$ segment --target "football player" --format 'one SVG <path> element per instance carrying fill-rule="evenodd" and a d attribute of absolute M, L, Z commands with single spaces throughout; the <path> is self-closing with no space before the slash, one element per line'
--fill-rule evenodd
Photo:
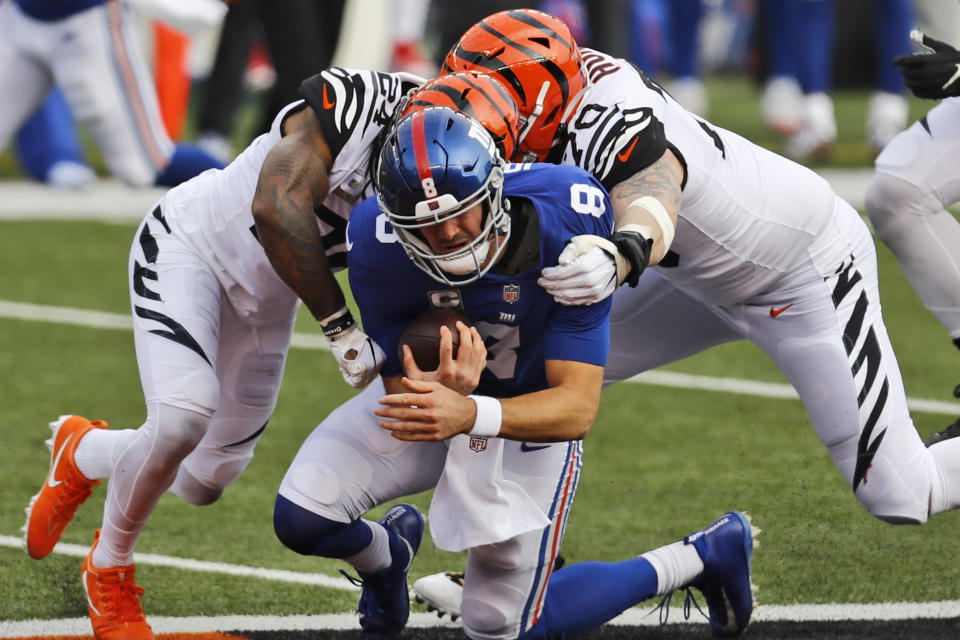
<path fill-rule="evenodd" d="M 478 639 L 562 637 L 588 631 L 644 599 L 693 584 L 724 612 L 719 627 L 743 629 L 752 613 L 750 566 L 754 534 L 746 516 L 734 511 L 684 540 L 619 563 L 580 563 L 551 574 L 578 481 L 585 437 L 598 408 L 608 344 L 609 298 L 584 306 L 560 305 L 537 282 L 542 267 L 554 263 L 571 238 L 582 235 L 610 236 L 613 222 L 609 198 L 595 177 L 576 167 L 538 164 L 505 165 L 490 134 L 477 122 L 444 106 L 412 110 L 390 133 L 382 150 L 376 184 L 379 195 L 355 208 L 348 229 L 348 273 L 366 331 L 388 354 L 378 382 L 334 411 L 305 441 L 282 481 L 273 518 L 279 540 L 301 554 L 345 559 L 361 575 L 360 623 L 366 637 L 395 638 L 404 629 L 410 608 L 405 578 L 424 531 L 423 517 L 410 504 L 394 507 L 377 523 L 361 516 L 379 504 L 436 487 L 430 510 L 431 534 L 440 549 L 469 552 L 461 615 L 467 637 Z M 459 349 L 453 359 L 451 331 L 442 328 L 438 370 L 421 372 L 408 345 L 401 360 L 396 347 L 406 326 L 430 308 L 461 309 L 474 326 L 458 323 Z"/>
<path fill-rule="evenodd" d="M 893 63 L 900 67 L 907 85 L 919 98 L 944 99 L 917 122 L 894 138 L 875 160 L 876 172 L 867 189 L 865 203 L 867 213 L 879 238 L 890 248 L 909 281 L 926 307 L 947 330 L 955 346 L 960 348 L 960 224 L 945 207 L 960 201 L 960 173 L 952 160 L 960 157 L 960 51 L 949 45 L 913 31 L 914 38 L 922 47 L 922 51 L 896 58 Z M 925 442 L 929 445 L 943 439 L 960 435 L 960 419 Z M 954 395 L 960 398 L 960 384 L 954 388 Z"/>
<path fill-rule="evenodd" d="M 15 133 L 41 105 L 53 86 L 61 88 L 72 113 L 89 131 L 111 173 L 126 184 L 137 187 L 176 185 L 210 168 L 221 168 L 224 164 L 198 147 L 171 142 L 161 119 L 159 106 L 151 75 L 140 51 L 128 11 L 118 0 L 74 0 L 55 2 L 43 0 L 14 0 L 0 3 L 0 151 L 5 148 Z"/>
<path fill-rule="evenodd" d="M 932 515 L 960 507 L 960 439 L 944 441 L 926 450 L 909 416 L 901 375 L 880 314 L 875 249 L 868 229 L 851 206 L 836 196 L 825 180 L 809 170 L 687 112 L 643 72 L 626 61 L 577 46 L 554 18 L 527 9 L 494 14 L 466 32 L 446 57 L 446 70 L 484 69 L 513 89 L 528 126 L 519 143 L 526 152 L 588 169 L 610 190 L 616 229 L 612 246 L 595 237 L 573 237 L 555 266 L 544 269 L 540 283 L 563 304 L 595 304 L 615 291 L 611 321 L 611 353 L 606 365 L 606 385 L 732 340 L 750 339 L 773 360 L 798 391 L 819 436 L 851 490 L 871 514 L 889 523 L 923 523 Z M 420 590 L 419 595 L 435 606 L 451 601 Z M 439 574 L 444 589 L 454 583 Z"/>
<path fill-rule="evenodd" d="M 147 421 L 137 430 L 105 430 L 106 423 L 67 415 L 53 423 L 51 467 L 43 489 L 31 500 L 24 529 L 27 553 L 38 560 L 49 554 L 79 507 L 102 478 L 110 477 L 102 531 L 84 565 L 83 585 L 89 597 L 91 618 L 97 638 L 153 638 L 137 597 L 132 558 L 134 545 L 162 492 L 169 491 L 198 506 L 213 503 L 246 467 L 274 409 L 298 306 L 301 299 L 320 324 L 346 381 L 357 388 L 367 385 L 385 361 L 383 351 L 357 327 L 332 272 L 346 267 L 346 223 L 353 206 L 372 193 L 370 165 L 383 133 L 420 79 L 410 75 L 331 68 L 303 82 L 303 98 L 280 111 L 269 133 L 259 137 L 223 171 L 209 172 L 167 193 L 138 229 L 130 254 L 129 279 L 138 363 L 147 404 Z M 455 73 L 425 89 L 489 127 L 498 142 L 512 149 L 517 121 L 509 94 L 490 77 Z M 121 608 L 102 606 L 105 601 L 132 594 Z"/>

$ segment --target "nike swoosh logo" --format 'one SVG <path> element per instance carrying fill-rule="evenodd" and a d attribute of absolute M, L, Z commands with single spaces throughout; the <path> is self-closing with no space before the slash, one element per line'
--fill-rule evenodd
<path fill-rule="evenodd" d="M 335 102 L 331 102 L 328 97 L 327 90 L 327 86 L 325 84 L 322 91 L 322 105 L 324 109 L 330 109 L 335 106 Z"/>
<path fill-rule="evenodd" d="M 98 616 L 103 614 L 96 608 L 90 597 L 88 588 L 87 584 L 88 572 L 83 570 L 82 579 L 82 584 L 90 609 L 94 611 Z"/>
<path fill-rule="evenodd" d="M 552 445 L 548 445 L 534 446 L 530 445 L 526 442 L 522 442 L 521 447 L 521 451 L 526 452 L 530 452 L 545 449 L 550 447 Z"/>
<path fill-rule="evenodd" d="M 942 87 L 942 89 L 946 89 L 956 81 L 960 76 L 960 63 L 956 63 L 956 70 L 953 75 Z"/>
<path fill-rule="evenodd" d="M 769 312 L 770 318 L 774 318 L 778 316 L 788 309 L 793 306 L 793 302 L 780 308 L 771 307 Z"/>
<path fill-rule="evenodd" d="M 53 461 L 49 478 L 47 483 L 50 488 L 54 488 L 63 482 L 61 480 L 55 480 L 55 473 L 61 458 L 67 446 L 74 434 L 71 434 L 64 442 L 56 454 Z"/>
<path fill-rule="evenodd" d="M 632 142 L 629 147 L 625 150 L 617 154 L 617 158 L 622 162 L 626 162 L 629 158 L 632 152 L 638 141 L 638 137 L 635 136 Z"/>

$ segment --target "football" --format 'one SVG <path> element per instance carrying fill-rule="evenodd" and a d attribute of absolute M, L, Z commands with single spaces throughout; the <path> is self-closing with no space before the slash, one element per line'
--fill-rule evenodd
<path fill-rule="evenodd" d="M 446 308 L 431 310 L 415 319 L 402 333 L 398 346 L 398 356 L 403 362 L 403 344 L 409 345 L 418 367 L 423 371 L 435 371 L 439 365 L 440 327 L 447 326 L 452 333 L 453 357 L 456 357 L 460 339 L 456 324 L 458 320 L 470 326 L 470 321 L 465 315 L 455 309 Z"/>

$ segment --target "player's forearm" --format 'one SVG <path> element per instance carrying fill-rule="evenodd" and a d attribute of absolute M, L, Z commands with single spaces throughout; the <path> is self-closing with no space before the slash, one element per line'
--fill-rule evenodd
<path fill-rule="evenodd" d="M 502 417 L 500 436 L 507 439 L 534 442 L 553 442 L 582 439 L 587 435 L 595 419 L 599 400 L 599 393 L 594 394 L 585 390 L 574 391 L 566 388 L 553 388 L 516 397 L 501 399 Z"/>
<path fill-rule="evenodd" d="M 293 137 L 282 139 L 269 154 L 261 171 L 252 207 L 257 235 L 271 264 L 279 276 L 301 299 L 318 321 L 335 313 L 345 305 L 344 296 L 328 265 L 320 231 L 315 219 L 314 204 L 321 201 L 327 190 L 326 162 L 319 151 Z"/>
<path fill-rule="evenodd" d="M 641 233 L 653 243 L 650 254 L 649 264 L 656 264 L 664 257 L 672 239 L 682 198 L 681 186 L 683 178 L 683 167 L 669 148 L 661 158 L 642 171 L 619 183 L 610 192 L 615 222 L 615 229 L 642 229 Z"/>

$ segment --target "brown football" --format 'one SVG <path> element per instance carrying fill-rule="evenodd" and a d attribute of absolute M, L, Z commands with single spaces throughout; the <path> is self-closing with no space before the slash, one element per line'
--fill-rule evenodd
<path fill-rule="evenodd" d="M 460 340 L 456 324 L 458 320 L 470 326 L 470 321 L 465 315 L 454 309 L 434 309 L 420 316 L 410 323 L 401 336 L 398 347 L 399 359 L 403 361 L 403 345 L 406 344 L 410 347 L 418 367 L 423 371 L 435 371 L 439 365 L 440 327 L 447 326 L 452 334 L 453 356 L 456 357 Z"/>

